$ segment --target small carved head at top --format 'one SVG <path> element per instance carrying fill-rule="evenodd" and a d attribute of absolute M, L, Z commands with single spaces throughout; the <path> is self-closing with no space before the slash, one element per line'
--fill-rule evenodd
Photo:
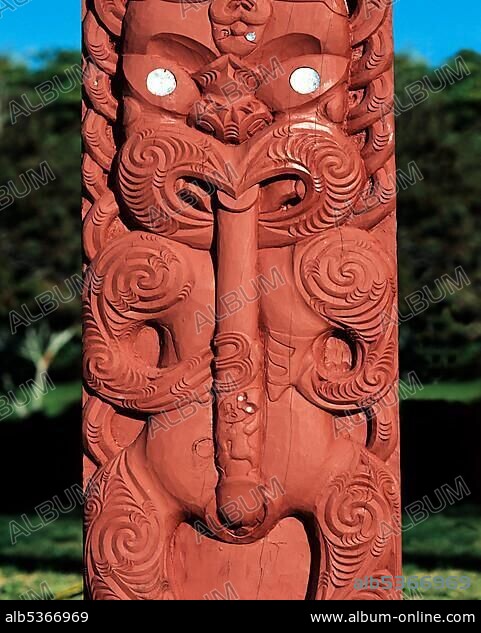
<path fill-rule="evenodd" d="M 267 23 L 272 15 L 272 0 L 213 0 L 209 9 L 213 38 L 217 47 L 221 53 L 242 56 L 250 54 L 257 46 L 261 40 Z"/>

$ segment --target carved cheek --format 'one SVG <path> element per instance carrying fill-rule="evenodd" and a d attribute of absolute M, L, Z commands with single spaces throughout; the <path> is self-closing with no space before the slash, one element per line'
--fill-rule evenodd
<path fill-rule="evenodd" d="M 142 120 L 142 108 L 137 99 L 130 97 L 126 97 L 124 100 L 124 123 L 126 130 L 126 135 L 129 136 L 136 131 L 139 131 L 143 128 L 144 124 Z"/>
<path fill-rule="evenodd" d="M 322 327 L 329 327 L 324 319 L 322 319 L 309 308 L 299 290 L 293 270 L 292 259 L 292 248 L 267 248 L 259 250 L 258 259 L 260 273 L 258 283 L 260 298 L 261 321 L 269 331 L 300 334 L 309 342 L 317 337 Z M 279 305 L 283 305 L 283 309 L 279 311 Z"/>

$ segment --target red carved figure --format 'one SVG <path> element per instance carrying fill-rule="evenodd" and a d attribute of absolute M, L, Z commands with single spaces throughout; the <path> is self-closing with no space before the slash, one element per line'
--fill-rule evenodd
<path fill-rule="evenodd" d="M 397 599 L 396 592 L 371 586 L 355 587 L 356 578 L 399 575 L 400 566 L 398 450 L 395 207 L 391 6 L 383 0 L 89 0 L 84 11 L 85 73 L 84 150 L 84 248 L 86 260 L 84 359 L 85 396 L 83 426 L 87 485 L 85 558 L 87 590 L 91 599 L 211 599 L 227 593 L 238 599 Z"/>

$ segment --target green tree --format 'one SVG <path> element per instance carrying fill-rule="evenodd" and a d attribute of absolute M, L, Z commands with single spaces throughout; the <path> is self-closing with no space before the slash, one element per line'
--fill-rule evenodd
<path fill-rule="evenodd" d="M 3 197 L 0 201 L 0 348 L 5 366 L 13 375 L 16 383 L 29 376 L 32 370 L 28 361 L 20 359 L 17 352 L 25 335 L 25 328 L 20 325 L 15 335 L 11 336 L 9 318 L 11 310 L 22 314 L 24 303 L 33 315 L 40 313 L 35 297 L 57 285 L 68 296 L 65 280 L 80 272 L 81 252 L 80 239 L 80 57 L 78 52 L 57 52 L 40 58 L 32 65 L 0 57 L 0 185 Z M 47 317 L 52 331 L 59 331 L 71 327 L 79 321 L 80 306 L 78 294 L 74 300 L 64 303 Z M 38 183 L 26 197 L 18 197 L 9 205 L 8 198 L 11 182 L 20 193 L 26 189 L 21 175 L 32 169 L 41 175 L 40 164 L 47 164 L 55 179 L 44 177 L 44 186 Z M 78 341 L 63 357 L 66 371 L 77 375 Z"/>
<path fill-rule="evenodd" d="M 481 179 L 479 175 L 481 148 L 481 55 L 470 51 L 462 51 L 456 59 L 447 60 L 452 71 L 459 70 L 457 78 L 445 68 L 434 70 L 423 63 L 404 56 L 398 57 L 396 64 L 396 87 L 398 102 L 406 111 L 397 115 L 397 168 L 407 172 L 410 161 L 415 161 L 424 178 L 398 194 L 400 297 L 400 313 L 407 314 L 411 309 L 407 297 L 420 290 L 426 295 L 426 287 L 433 297 L 442 296 L 440 282 L 446 274 L 456 279 L 455 270 L 460 266 L 470 280 L 461 290 L 445 293 L 446 297 L 437 303 L 431 302 L 426 310 L 401 325 L 401 367 L 406 372 L 415 369 L 424 382 L 442 379 L 467 379 L 480 376 L 481 362 L 481 295 Z M 407 111 L 413 93 L 420 92 L 420 79 L 429 95 L 424 101 Z M 408 88 L 418 81 L 417 88 Z"/>

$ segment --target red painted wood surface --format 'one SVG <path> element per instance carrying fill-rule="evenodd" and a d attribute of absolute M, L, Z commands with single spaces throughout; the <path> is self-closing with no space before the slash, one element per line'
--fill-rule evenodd
<path fill-rule="evenodd" d="M 85 480 L 90 488 L 86 508 L 85 564 L 88 593 L 92 599 L 395 599 L 397 594 L 376 588 L 356 590 L 355 578 L 400 574 L 397 381 L 397 331 L 395 241 L 395 193 L 391 11 L 388 1 L 298 0 L 98 0 L 87 2 L 84 14 L 85 71 L 84 135 L 84 245 L 86 264 L 84 359 L 85 397 L 84 416 Z"/>

